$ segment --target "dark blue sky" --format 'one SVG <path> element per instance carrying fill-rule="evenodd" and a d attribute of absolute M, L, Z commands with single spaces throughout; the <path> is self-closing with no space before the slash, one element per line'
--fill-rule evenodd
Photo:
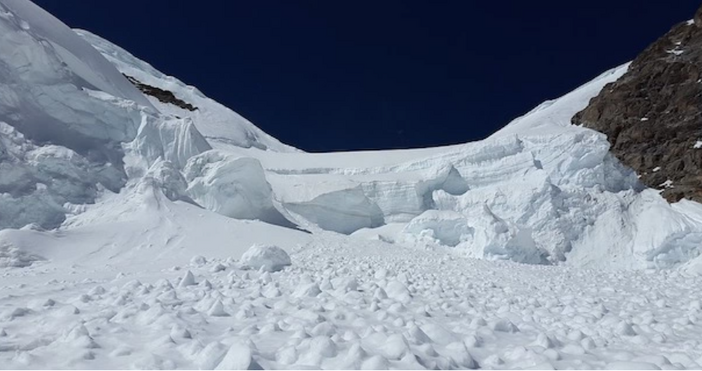
<path fill-rule="evenodd" d="M 633 59 L 639 52 L 676 23 L 692 18 L 699 0 L 481 1 L 418 1 L 398 0 L 364 1 L 246 0 L 228 1 L 122 0 L 118 1 L 38 0 L 39 4 L 71 26 L 85 28 L 112 41 L 163 71 L 199 88 L 203 93 L 237 111 L 267 132 L 285 142 L 308 151 L 421 147 L 464 142 L 483 138 L 546 99 L 558 97 L 612 67 Z"/>

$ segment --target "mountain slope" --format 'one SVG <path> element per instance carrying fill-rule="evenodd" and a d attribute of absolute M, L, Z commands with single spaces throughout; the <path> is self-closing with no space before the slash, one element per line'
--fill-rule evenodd
<path fill-rule="evenodd" d="M 411 150 L 319 154 L 281 153 L 219 140 L 228 134 L 211 125 L 208 139 L 221 159 L 248 157 L 260 161 L 271 190 L 271 202 L 289 220 L 310 230 L 327 230 L 363 237 L 378 238 L 408 247 L 446 250 L 477 258 L 505 259 L 534 263 L 567 261 L 579 265 L 631 268 L 678 265 L 698 256 L 699 250 L 688 242 L 678 247 L 679 236 L 700 232 L 700 225 L 687 207 L 684 212 L 676 205 L 670 206 L 654 192 L 643 189 L 632 172 L 620 165 L 608 152 L 609 145 L 603 135 L 570 125 L 570 119 L 607 85 L 625 74 L 628 69 L 626 65 L 607 72 L 562 98 L 547 102 L 514 121 L 485 141 L 449 147 Z M 91 41 L 124 73 L 136 76 L 161 89 L 170 89 L 187 101 L 196 101 L 182 86 L 132 56 L 106 41 L 83 31 L 78 32 Z M 227 200 L 229 192 L 212 189 L 207 196 L 194 196 L 211 210 L 231 210 Z M 652 215 L 661 213 L 678 222 L 648 230 Z M 199 122 L 196 114 L 167 104 L 168 109 Z M 212 173 L 206 177 L 225 177 L 225 173 Z M 149 73 L 139 72 L 135 66 L 146 69 Z"/>
<path fill-rule="evenodd" d="M 93 115 L 110 118 L 108 124 L 132 130 L 128 135 L 110 137 L 113 160 L 99 162 L 89 152 L 70 166 L 38 166 L 40 174 L 14 176 L 7 184 L 26 193 L 26 184 L 60 174 L 62 187 L 38 186 L 34 194 L 11 195 L 4 209 L 14 227 L 37 221 L 44 227 L 71 230 L 84 211 L 108 208 L 102 199 L 127 198 L 136 190 L 151 186 L 170 201 L 187 202 L 234 219 L 258 219 L 288 228 L 297 225 L 316 233 L 326 230 L 362 238 L 376 238 L 410 248 L 429 249 L 478 258 L 512 260 L 528 263 L 559 263 L 618 268 L 673 267 L 699 256 L 700 250 L 684 238 L 702 233 L 696 209 L 668 204 L 652 190 L 644 190 L 634 174 L 608 153 L 609 146 L 604 135 L 570 125 L 570 120 L 600 89 L 626 73 L 628 65 L 611 70 L 562 98 L 546 102 L 484 141 L 449 147 L 411 150 L 317 154 L 305 154 L 278 142 L 246 120 L 174 78 L 165 75 L 115 45 L 88 32 L 78 32 L 121 72 L 139 83 L 170 93 L 172 97 L 197 109 L 187 109 L 149 95 L 147 107 L 103 91 L 78 90 L 88 101 L 100 106 L 99 111 L 116 113 Z M 23 169 L 33 166 L 24 157 L 37 151 L 48 151 L 16 127 L 7 131 L 18 141 L 33 141 L 17 149 L 14 160 L 3 163 Z M 91 170 L 99 165 L 113 171 L 114 182 L 90 179 L 107 172 Z M 28 214 L 17 204 L 33 198 L 36 210 Z M 674 222 L 649 228 L 656 214 Z M 60 114 L 73 114 L 77 110 L 65 108 Z M 55 146 L 68 146 L 57 138 Z M 74 159 L 82 153 L 61 156 Z M 109 192 L 94 185 L 102 184 Z M 60 173 L 67 168 L 71 175 Z M 124 83 L 123 76 L 114 77 Z"/>
<path fill-rule="evenodd" d="M 544 103 L 485 140 L 448 147 L 405 150 L 309 154 L 280 143 L 237 114 L 87 30 L 74 32 L 26 0 L 0 0 L 0 365 L 11 368 L 328 369 L 426 369 L 518 368 L 699 369 L 702 362 L 699 288 L 702 284 L 702 205 L 686 200 L 671 204 L 613 156 L 606 135 L 571 123 L 571 117 L 630 73 L 633 65 L 618 66 L 561 98 Z M 271 258 L 292 264 L 271 272 Z"/>
<path fill-rule="evenodd" d="M 175 78 L 164 74 L 155 69 L 151 65 L 136 58 L 123 49 L 85 30 L 74 30 L 78 35 L 88 42 L 118 69 L 122 73 L 133 78 L 142 83 L 171 92 L 178 98 L 198 109 L 191 111 L 172 104 L 164 104 L 151 96 L 151 103 L 158 107 L 160 111 L 173 115 L 192 119 L 199 132 L 214 146 L 221 143 L 247 148 L 252 147 L 279 152 L 297 152 L 295 148 L 283 144 L 258 128 L 235 112 L 206 97 L 196 88 L 185 84 Z"/>

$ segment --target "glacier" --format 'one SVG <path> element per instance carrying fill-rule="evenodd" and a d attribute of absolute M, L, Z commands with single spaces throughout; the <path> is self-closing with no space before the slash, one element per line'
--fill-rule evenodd
<path fill-rule="evenodd" d="M 605 135 L 569 123 L 600 90 L 626 73 L 628 64 L 613 68 L 561 98 L 545 102 L 482 141 L 435 148 L 310 154 L 278 141 L 235 112 L 89 31 L 72 29 L 27 0 L 0 0 L 0 275 L 0 360 L 16 367 L 36 366 L 55 358 L 61 368 L 79 367 L 96 358 L 113 360 L 107 366 L 147 368 L 225 367 L 236 364 L 268 368 L 303 366 L 322 368 L 415 368 L 577 366 L 600 368 L 612 365 L 699 367 L 698 348 L 686 334 L 697 333 L 701 306 L 684 288 L 697 287 L 702 279 L 702 205 L 686 200 L 671 204 L 639 182 L 636 174 L 612 157 Z M 125 76 L 168 92 L 197 109 L 189 110 L 141 93 Z M 660 359 L 648 354 L 649 347 L 668 341 L 684 351 Z M 17 331 L 38 317 L 47 322 L 32 339 Z M 113 334 L 127 334 L 123 345 L 116 345 Z M 610 346 L 628 349 L 612 356 Z M 127 345 L 136 338 L 150 346 Z M 61 357 L 67 346 L 72 357 Z"/>

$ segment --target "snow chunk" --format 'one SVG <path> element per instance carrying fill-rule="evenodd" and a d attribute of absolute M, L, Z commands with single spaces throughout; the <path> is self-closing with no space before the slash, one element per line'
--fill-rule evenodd
<path fill-rule="evenodd" d="M 326 193 L 306 202 L 297 202 L 285 203 L 285 208 L 294 213 L 298 214 L 323 229 L 345 234 L 349 234 L 362 228 L 375 228 L 385 223 L 382 211 L 377 205 L 367 197 L 361 187 L 349 189 Z"/>
<path fill-rule="evenodd" d="M 408 303 L 413 298 L 410 292 L 404 284 L 397 280 L 393 280 L 387 284 L 385 290 L 388 297 L 393 299 L 402 303 Z"/>
<path fill-rule="evenodd" d="M 294 297 L 315 297 L 321 293 L 320 286 L 315 283 L 308 283 L 310 284 L 305 284 L 298 287 L 293 294 Z"/>
<path fill-rule="evenodd" d="M 218 317 L 225 317 L 230 315 L 224 310 L 224 307 L 221 301 L 222 300 L 216 300 L 215 302 L 208 311 L 207 314 L 211 316 Z"/>
<path fill-rule="evenodd" d="M 215 369 L 218 370 L 247 370 L 252 362 L 251 350 L 248 345 L 240 341 L 235 341 L 230 347 L 223 359 Z"/>
<path fill-rule="evenodd" d="M 439 244 L 447 246 L 454 247 L 475 233 L 474 229 L 469 226 L 468 222 L 464 216 L 456 212 L 450 211 L 429 210 L 415 218 L 404 228 L 403 232 L 415 235 L 424 235 L 432 237 L 437 240 Z"/>
<path fill-rule="evenodd" d="M 393 360 L 397 360 L 401 359 L 404 355 L 410 351 L 409 345 L 406 339 L 400 334 L 394 334 L 389 336 L 385 342 L 380 346 L 380 350 L 383 355 L 388 359 Z"/>
<path fill-rule="evenodd" d="M 188 270 L 185 274 L 181 280 L 179 284 L 179 287 L 183 288 L 184 287 L 191 286 L 196 284 L 194 276 L 191 271 Z"/>
<path fill-rule="evenodd" d="M 509 319 L 501 319 L 491 324 L 491 328 L 493 331 L 502 332 L 512 333 L 519 332 L 519 330 L 517 326 L 512 323 Z"/>
<path fill-rule="evenodd" d="M 212 211 L 237 219 L 258 219 L 276 224 L 284 224 L 282 215 L 274 208 L 271 185 L 267 182 L 264 171 L 259 161 L 253 158 L 230 155 L 216 150 L 212 150 L 190 158 L 184 170 L 184 174 L 188 184 L 187 194 L 200 205 Z"/>
<path fill-rule="evenodd" d="M 659 185 L 659 187 L 666 188 L 672 188 L 673 186 L 673 181 L 669 179 Z"/>
<path fill-rule="evenodd" d="M 146 116 L 139 127 L 136 137 L 126 147 L 141 158 L 135 161 L 146 161 L 141 167 L 147 168 L 157 161 L 169 161 L 176 169 L 182 169 L 190 158 L 212 149 L 203 136 L 197 130 L 190 119 L 181 119 L 166 117 L 158 119 Z"/>
<path fill-rule="evenodd" d="M 465 210 L 463 214 L 448 210 L 430 210 L 413 219 L 401 232 L 405 241 L 410 243 L 448 246 L 465 253 L 469 256 L 479 258 L 512 260 L 517 262 L 535 264 L 542 264 L 546 262 L 545 257 L 546 253 L 537 248 L 532 236 L 530 229 L 517 226 L 496 216 L 486 204 L 472 209 Z"/>
<path fill-rule="evenodd" d="M 252 269 L 262 269 L 269 272 L 282 270 L 286 266 L 291 265 L 291 260 L 289 256 L 284 250 L 277 246 L 259 245 L 254 245 L 242 255 L 240 262 L 243 266 Z"/>

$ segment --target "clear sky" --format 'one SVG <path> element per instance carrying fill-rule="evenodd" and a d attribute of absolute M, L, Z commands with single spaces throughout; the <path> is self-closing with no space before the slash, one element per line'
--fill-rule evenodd
<path fill-rule="evenodd" d="M 606 70 L 633 59 L 644 48 L 678 22 L 691 19 L 700 2 L 691 0 L 491 1 L 454 0 L 448 1 L 375 0 L 371 1 L 243 0 L 135 0 L 105 1 L 71 0 L 40 0 L 34 1 L 71 26 L 87 29 L 119 45 L 160 70 L 198 88 L 212 98 L 237 111 L 265 131 L 284 142 L 308 151 L 422 147 L 465 142 L 485 137 L 543 101 L 561 96 Z"/>

